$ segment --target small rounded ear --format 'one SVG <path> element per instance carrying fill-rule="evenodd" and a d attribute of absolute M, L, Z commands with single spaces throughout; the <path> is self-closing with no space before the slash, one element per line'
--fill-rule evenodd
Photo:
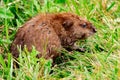
<path fill-rule="evenodd" d="M 62 25 L 66 30 L 66 28 L 70 28 L 73 24 L 73 21 L 71 20 L 65 20 L 62 24 Z"/>

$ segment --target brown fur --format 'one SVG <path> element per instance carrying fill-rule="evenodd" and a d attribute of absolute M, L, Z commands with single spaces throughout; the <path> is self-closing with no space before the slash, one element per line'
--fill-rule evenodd
<path fill-rule="evenodd" d="M 10 49 L 12 54 L 14 57 L 18 57 L 19 56 L 19 52 L 18 51 L 17 46 L 21 46 L 21 49 L 25 48 L 24 47 L 25 44 L 27 48 L 30 52 L 32 50 L 32 46 L 35 46 L 36 50 L 38 50 L 40 52 L 38 56 L 39 57 L 43 56 L 47 59 L 52 58 L 52 59 L 55 58 L 60 55 L 59 50 L 61 50 L 67 46 L 73 47 L 74 49 L 74 44 L 77 40 L 84 39 L 88 37 L 96 32 L 96 30 L 90 22 L 85 20 L 74 14 L 70 13 L 59 13 L 55 14 L 42 14 L 38 15 L 27 22 L 21 27 L 19 29 L 12 44 Z"/>

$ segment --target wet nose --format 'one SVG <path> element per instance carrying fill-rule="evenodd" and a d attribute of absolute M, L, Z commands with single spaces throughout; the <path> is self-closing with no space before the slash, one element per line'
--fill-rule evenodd
<path fill-rule="evenodd" d="M 93 32 L 96 33 L 97 32 L 96 28 L 93 28 Z"/>

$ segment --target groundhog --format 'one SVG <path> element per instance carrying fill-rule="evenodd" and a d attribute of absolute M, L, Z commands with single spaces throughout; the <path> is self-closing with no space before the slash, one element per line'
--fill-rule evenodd
<path fill-rule="evenodd" d="M 21 27 L 19 28 L 17 32 L 14 40 L 12 44 L 11 45 L 10 50 L 13 56 L 17 58 L 19 55 L 19 50 L 17 49 L 21 48 L 23 51 L 23 49 L 25 45 L 29 52 L 30 51 L 32 50 L 32 46 L 34 46 L 37 51 L 39 51 L 38 57 L 42 57 L 42 56 L 46 59 L 53 59 L 59 56 L 60 56 L 60 51 L 63 49 L 67 49 L 67 47 L 70 47 L 72 49 L 79 49 L 73 44 L 78 40 L 85 39 L 90 36 L 97 32 L 94 26 L 88 21 L 84 19 L 83 19 L 77 15 L 70 13 L 50 13 L 52 14 L 48 13 L 45 14 L 40 14 L 34 17 L 28 21 Z"/>

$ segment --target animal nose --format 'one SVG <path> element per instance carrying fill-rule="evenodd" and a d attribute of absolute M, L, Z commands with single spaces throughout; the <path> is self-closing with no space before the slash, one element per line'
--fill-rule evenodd
<path fill-rule="evenodd" d="M 96 33 L 97 32 L 96 28 L 93 28 L 93 32 Z"/>

